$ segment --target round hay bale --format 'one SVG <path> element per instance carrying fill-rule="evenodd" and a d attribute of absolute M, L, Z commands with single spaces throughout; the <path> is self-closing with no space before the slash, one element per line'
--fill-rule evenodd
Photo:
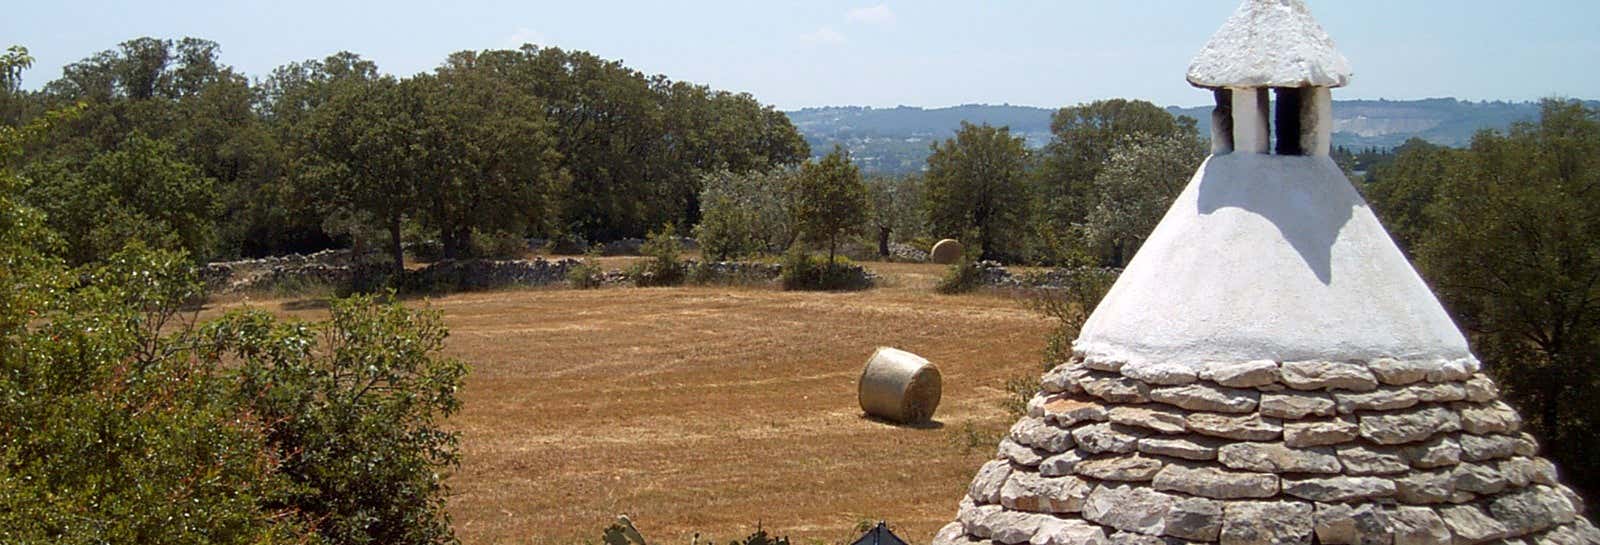
<path fill-rule="evenodd" d="M 936 264 L 952 264 L 959 260 L 963 252 L 964 248 L 960 242 L 954 239 L 943 239 L 936 243 L 932 248 L 930 254 L 931 261 Z"/>
<path fill-rule="evenodd" d="M 861 408 L 869 415 L 900 423 L 920 423 L 931 419 L 940 401 L 942 392 L 942 377 L 937 367 L 924 358 L 908 352 L 882 346 L 876 350 L 867 362 L 860 379 L 858 397 Z"/>

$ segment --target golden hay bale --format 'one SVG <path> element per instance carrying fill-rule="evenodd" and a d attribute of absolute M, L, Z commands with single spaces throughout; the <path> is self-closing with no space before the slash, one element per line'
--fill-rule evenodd
<path fill-rule="evenodd" d="M 931 261 L 936 264 L 952 264 L 959 260 L 964 250 L 963 246 L 959 241 L 952 239 L 943 239 L 936 243 L 932 248 L 930 254 Z"/>
<path fill-rule="evenodd" d="M 869 359 L 860 377 L 858 398 L 861 408 L 869 415 L 900 423 L 920 423 L 931 419 L 940 401 L 942 392 L 942 377 L 937 367 L 924 358 L 908 352 L 888 347 L 879 347 Z"/>

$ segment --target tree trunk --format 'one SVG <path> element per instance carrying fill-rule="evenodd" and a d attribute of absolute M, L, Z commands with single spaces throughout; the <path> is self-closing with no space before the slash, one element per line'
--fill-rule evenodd
<path fill-rule="evenodd" d="M 389 225 L 389 232 L 390 236 L 389 247 L 392 259 L 392 265 L 395 273 L 398 274 L 404 270 L 403 249 L 401 239 L 402 218 L 399 214 L 395 214 L 390 218 Z"/>
<path fill-rule="evenodd" d="M 887 257 L 890 255 L 889 246 L 888 247 L 891 230 L 887 227 L 879 226 L 878 243 L 878 250 L 881 257 Z"/>

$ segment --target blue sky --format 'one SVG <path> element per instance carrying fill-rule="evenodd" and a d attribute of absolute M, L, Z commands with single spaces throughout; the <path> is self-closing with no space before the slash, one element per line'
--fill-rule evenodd
<path fill-rule="evenodd" d="M 63 0 L 20 3 L 0 23 L 0 41 L 28 46 L 38 61 L 24 83 L 32 89 L 60 75 L 61 67 L 135 36 L 204 37 L 221 43 L 223 61 L 259 78 L 281 64 L 349 49 L 374 60 L 387 72 L 403 75 L 429 70 L 454 50 L 512 47 L 523 42 L 587 50 L 648 72 L 752 94 L 785 109 L 819 105 L 940 106 L 982 102 L 1057 107 L 1107 97 L 1143 98 L 1160 104 L 1193 105 L 1209 102 L 1209 95 L 1187 85 L 1182 78 L 1189 59 L 1237 6 L 1237 0 L 876 1 L 682 0 L 615 2 L 594 0 L 429 2 L 406 0 L 374 2 L 193 0 L 128 2 Z M 1357 79 L 1336 97 L 1405 99 L 1450 96 L 1466 99 L 1530 100 L 1548 96 L 1599 99 L 1600 3 L 1593 0 L 1312 0 L 1312 10 L 1352 62 Z"/>

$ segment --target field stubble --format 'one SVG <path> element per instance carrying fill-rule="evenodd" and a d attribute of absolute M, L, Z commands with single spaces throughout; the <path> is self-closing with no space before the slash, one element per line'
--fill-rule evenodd
<path fill-rule="evenodd" d="M 617 514 L 627 513 L 653 543 L 688 543 L 695 531 L 722 543 L 754 531 L 757 524 L 799 543 L 849 541 L 858 522 L 885 519 L 912 542 L 926 542 L 937 528 L 951 519 L 973 471 L 994 453 L 994 443 L 968 439 L 1002 433 L 1011 420 L 1000 407 L 1006 378 L 1035 373 L 1049 323 L 1014 300 L 991 294 L 943 296 L 931 292 L 942 266 L 873 263 L 887 286 L 859 293 L 799 293 L 756 288 L 707 287 L 579 290 L 519 290 L 461 294 L 412 302 L 441 310 L 451 333 L 446 352 L 471 363 L 462 412 L 451 423 L 462 431 L 463 464 L 451 479 L 450 512 L 463 543 L 593 543 Z M 946 386 L 934 427 L 897 427 L 863 418 L 856 402 L 856 381 L 865 359 L 881 344 L 920 353 L 940 366 Z M 282 314 L 315 318 L 321 311 L 302 300 L 235 301 L 218 307 L 258 305 Z"/>

